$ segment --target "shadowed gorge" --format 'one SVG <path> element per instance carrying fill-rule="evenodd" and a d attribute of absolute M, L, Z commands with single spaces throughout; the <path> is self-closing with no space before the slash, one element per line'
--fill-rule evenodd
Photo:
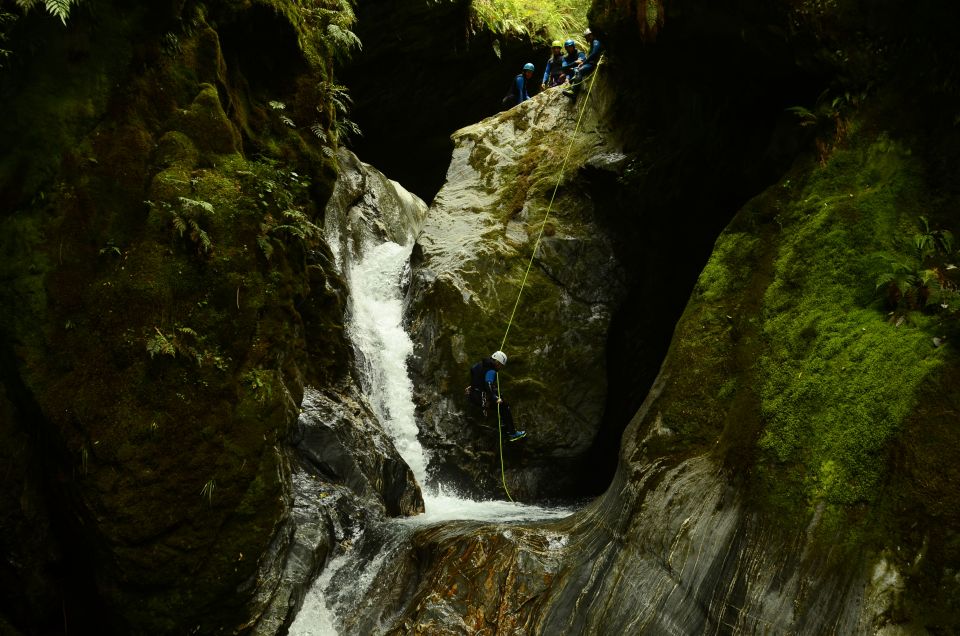
<path fill-rule="evenodd" d="M 958 8 L 938 1 L 594 1 L 588 19 L 604 49 L 603 63 L 572 98 L 559 88 L 537 91 L 549 44 L 544 27 L 484 23 L 468 1 L 263 0 L 147 2 L 0 3 L 0 493 L 0 632 L 15 634 L 646 634 L 754 633 L 947 634 L 960 630 L 960 358 L 960 92 Z M 497 377 L 525 439 L 502 441 L 493 407 L 486 414 L 464 397 L 472 365 L 501 347 L 510 358 Z M 537 65 L 532 98 L 508 109 L 499 100 L 526 61 Z M 483 7 L 504 16 L 523 2 L 490 1 Z"/>

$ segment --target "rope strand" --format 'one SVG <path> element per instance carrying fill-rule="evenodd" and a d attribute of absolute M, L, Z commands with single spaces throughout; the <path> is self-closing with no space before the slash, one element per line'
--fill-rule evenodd
<path fill-rule="evenodd" d="M 583 101 L 578 117 L 575 129 L 562 164 L 557 182 L 553 190 L 542 222 L 514 304 L 507 325 L 499 350 L 504 350 L 509 332 L 516 314 L 527 279 L 539 247 L 546 223 L 550 215 L 557 192 L 560 186 L 579 131 L 590 95 L 600 66 L 603 61 L 602 54 L 593 72 L 586 97 Z M 500 411 L 500 385 L 498 372 L 497 377 L 497 394 L 498 402 L 496 406 L 498 425 L 500 459 L 502 483 L 505 492 L 510 502 L 514 501 L 507 487 L 505 476 L 505 466 L 503 458 L 503 435 Z"/>

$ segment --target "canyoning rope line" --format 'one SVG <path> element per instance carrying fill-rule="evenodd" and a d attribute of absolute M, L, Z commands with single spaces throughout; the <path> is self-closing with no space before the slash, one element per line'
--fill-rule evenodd
<path fill-rule="evenodd" d="M 505 466 L 503 458 L 503 436 L 500 411 L 501 403 L 501 396 L 499 375 L 499 371 L 496 376 L 497 380 L 497 396 L 498 400 L 495 406 L 496 406 L 498 425 L 499 456 L 500 462 L 502 484 L 508 499 L 512 502 L 514 501 L 508 489 L 505 478 Z"/>
<path fill-rule="evenodd" d="M 503 351 L 533 263 L 538 250 L 547 221 L 550 215 L 557 192 L 562 182 L 565 171 L 574 146 L 599 69 L 604 59 L 601 54 L 593 71 L 591 79 L 577 119 L 576 125 L 561 166 L 557 182 L 551 194 L 550 200 L 535 241 L 534 246 L 516 297 L 499 350 Z M 505 467 L 503 457 L 503 434 L 500 410 L 501 402 L 500 381 L 497 373 L 497 395 L 498 401 L 496 405 L 502 485 L 509 500 L 514 501 L 508 489 L 505 478 Z"/>
<path fill-rule="evenodd" d="M 564 174 L 578 134 L 590 95 L 600 67 L 603 61 L 602 54 L 593 72 L 586 97 L 580 110 L 575 129 L 562 164 L 556 185 L 553 190 L 542 222 L 528 263 L 514 305 L 507 323 L 506 329 L 499 350 L 504 350 L 505 344 L 517 310 L 531 268 L 540 244 L 546 223 L 550 215 L 557 192 L 562 182 Z"/>

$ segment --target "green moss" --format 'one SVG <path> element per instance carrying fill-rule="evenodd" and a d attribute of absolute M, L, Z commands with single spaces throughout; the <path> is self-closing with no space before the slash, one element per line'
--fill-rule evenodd
<path fill-rule="evenodd" d="M 201 153 L 210 154 L 228 154 L 238 152 L 241 146 L 240 134 L 223 110 L 216 87 L 210 84 L 202 84 L 199 92 L 188 109 L 176 112 L 171 126 L 186 135 Z"/>
<path fill-rule="evenodd" d="M 173 129 L 160 137 L 156 153 L 156 162 L 163 167 L 177 166 L 184 170 L 189 170 L 197 165 L 199 158 L 199 153 L 191 138 L 182 132 Z"/>
<path fill-rule="evenodd" d="M 887 448 L 914 406 L 917 387 L 941 365 L 944 353 L 931 347 L 931 334 L 919 324 L 891 325 L 873 301 L 869 256 L 878 250 L 896 250 L 897 229 L 916 212 L 922 187 L 906 150 L 882 136 L 867 147 L 838 151 L 822 171 L 816 172 L 803 191 L 779 217 L 786 228 L 775 264 L 776 279 L 764 295 L 763 332 L 769 347 L 760 360 L 762 414 L 767 424 L 759 445 L 769 459 L 803 481 L 806 498 L 844 505 L 873 499 L 887 467 Z"/>
<path fill-rule="evenodd" d="M 875 264 L 889 258 L 910 258 L 917 216 L 950 204 L 928 195 L 921 165 L 903 144 L 881 134 L 854 140 L 822 166 L 800 163 L 783 181 L 749 203 L 719 238 L 678 328 L 663 372 L 669 379 L 655 407 L 663 427 L 675 433 L 652 439 L 646 451 L 681 458 L 709 450 L 734 474 L 747 481 L 753 501 L 787 526 L 808 522 L 814 509 L 820 509 L 820 535 L 832 533 L 852 549 L 880 540 L 890 508 L 884 495 L 891 473 L 892 448 L 908 439 L 908 425 L 930 397 L 930 388 L 955 359 L 948 347 L 934 348 L 931 337 L 953 332 L 950 316 L 912 312 L 890 314 L 875 289 Z"/>
<path fill-rule="evenodd" d="M 709 262 L 700 275 L 695 292 L 700 294 L 705 301 L 715 301 L 725 296 L 742 291 L 744 285 L 749 279 L 749 255 L 757 250 L 759 238 L 749 233 L 741 232 L 726 232 L 716 245 Z"/>

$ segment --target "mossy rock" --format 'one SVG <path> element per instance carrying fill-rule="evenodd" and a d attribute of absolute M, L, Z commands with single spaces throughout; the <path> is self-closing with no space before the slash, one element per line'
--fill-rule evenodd
<path fill-rule="evenodd" d="M 159 139 L 156 154 L 156 162 L 163 168 L 178 167 L 183 170 L 189 171 L 195 167 L 199 160 L 199 152 L 190 137 L 179 131 L 174 130 L 166 133 Z"/>
<path fill-rule="evenodd" d="M 211 84 L 202 84 L 198 93 L 189 107 L 174 114 L 170 127 L 181 132 L 191 139 L 199 152 L 209 160 L 209 154 L 217 155 L 238 153 L 242 146 L 239 133 L 224 111 L 216 87 Z"/>

